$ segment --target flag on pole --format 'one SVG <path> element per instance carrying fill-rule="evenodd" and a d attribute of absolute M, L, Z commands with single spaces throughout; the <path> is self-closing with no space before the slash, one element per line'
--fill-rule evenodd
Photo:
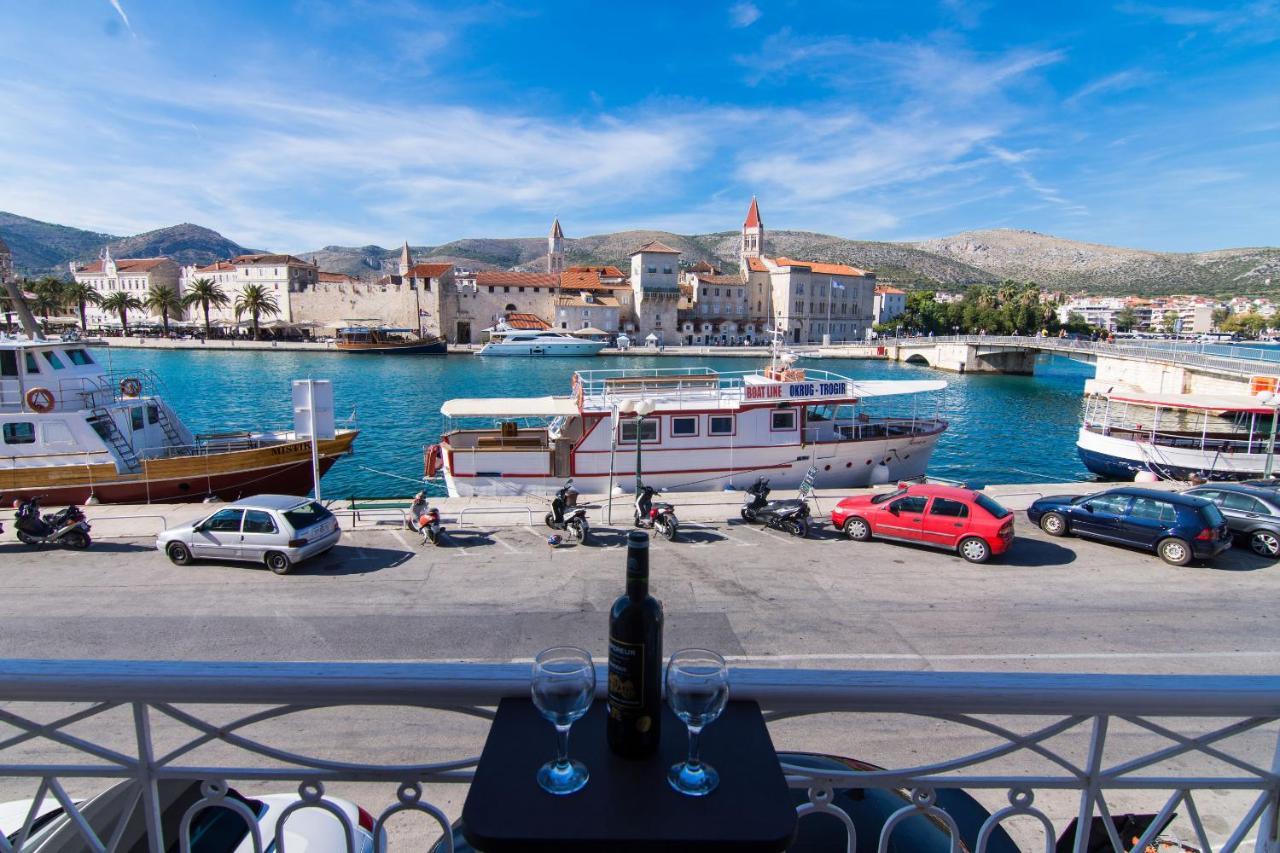
<path fill-rule="evenodd" d="M 845 290 L 845 285 L 833 278 L 831 281 L 831 287 L 836 290 Z"/>

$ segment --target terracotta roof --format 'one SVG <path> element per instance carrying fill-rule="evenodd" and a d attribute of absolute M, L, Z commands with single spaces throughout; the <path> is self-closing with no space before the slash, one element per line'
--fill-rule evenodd
<path fill-rule="evenodd" d="M 689 271 L 695 273 L 705 273 L 713 275 L 719 274 L 720 270 L 716 267 L 705 261 L 699 261 L 688 268 Z"/>
<path fill-rule="evenodd" d="M 615 297 L 605 294 L 592 294 L 592 301 L 586 301 L 581 293 L 560 295 L 556 299 L 556 304 L 561 306 L 584 307 L 598 307 L 611 308 L 619 306 L 619 302 Z"/>
<path fill-rule="evenodd" d="M 512 312 L 507 314 L 504 321 L 512 328 L 524 330 L 546 330 L 551 328 L 550 324 L 533 314 Z"/>
<path fill-rule="evenodd" d="M 868 271 L 846 265 L 815 262 L 796 260 L 783 257 L 773 259 L 778 266 L 805 267 L 818 274 L 829 275 L 868 276 Z"/>
<path fill-rule="evenodd" d="M 286 254 L 250 254 L 237 256 L 231 259 L 232 264 L 252 264 L 257 263 L 314 266 L 314 264 L 304 261 L 294 256 Z"/>
<path fill-rule="evenodd" d="M 358 279 L 347 274 L 334 272 L 318 271 L 318 281 L 322 282 L 341 283 L 357 283 Z"/>
<path fill-rule="evenodd" d="M 750 271 L 761 272 L 768 272 L 769 268 L 761 259 L 754 257 L 747 257 L 747 264 Z"/>
<path fill-rule="evenodd" d="M 230 261 L 220 260 L 212 264 L 197 268 L 195 272 L 212 272 L 233 270 L 235 267 Z"/>
<path fill-rule="evenodd" d="M 146 259 L 119 259 L 114 262 L 119 273 L 134 273 L 147 272 L 166 263 L 173 263 L 169 258 L 148 258 Z M 90 274 L 103 273 L 103 262 L 99 260 L 77 269 L 78 272 Z"/>
<path fill-rule="evenodd" d="M 762 226 L 756 198 L 753 196 L 743 228 L 754 227 L 760 227 Z"/>
<path fill-rule="evenodd" d="M 602 278 L 624 278 L 627 274 L 615 266 L 587 266 L 580 265 L 569 267 L 565 272 L 594 272 Z"/>
<path fill-rule="evenodd" d="M 879 294 L 888 294 L 905 295 L 906 291 L 895 287 L 881 285 L 875 288 L 875 292 Z"/>
<path fill-rule="evenodd" d="M 642 253 L 663 253 L 680 255 L 680 251 L 655 240 L 645 244 L 631 253 L 632 256 Z"/>
<path fill-rule="evenodd" d="M 735 275 L 698 275 L 698 281 L 704 284 L 717 285 L 742 286 L 745 284 L 740 277 Z"/>
<path fill-rule="evenodd" d="M 420 263 L 411 267 L 409 275 L 413 277 L 424 278 L 436 278 L 444 275 L 453 270 L 454 265 L 450 263 Z"/>
<path fill-rule="evenodd" d="M 556 287 L 559 282 L 558 274 L 509 271 L 483 271 L 475 273 L 476 286 L 511 286 Z"/>

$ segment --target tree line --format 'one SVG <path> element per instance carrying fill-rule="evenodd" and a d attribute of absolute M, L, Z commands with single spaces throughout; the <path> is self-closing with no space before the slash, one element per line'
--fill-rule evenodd
<path fill-rule="evenodd" d="M 998 285 L 972 285 L 966 288 L 961 297 L 953 301 L 940 302 L 933 291 L 913 291 L 907 294 L 905 311 L 893 320 L 874 326 L 876 332 L 892 334 L 900 330 L 905 333 L 962 334 L 984 333 L 994 335 L 1025 334 L 1032 335 L 1042 331 L 1055 335 L 1061 332 L 1088 334 L 1094 331 L 1079 314 L 1072 313 L 1065 324 L 1058 317 L 1056 301 L 1042 300 L 1039 285 L 1007 281 Z"/>

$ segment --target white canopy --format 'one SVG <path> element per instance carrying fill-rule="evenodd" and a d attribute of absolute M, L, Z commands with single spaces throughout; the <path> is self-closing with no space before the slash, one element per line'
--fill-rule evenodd
<path fill-rule="evenodd" d="M 533 398 L 462 398 L 445 401 L 440 412 L 447 417 L 551 417 L 577 415 L 579 410 L 573 398 L 568 396 L 548 396 Z"/>
<path fill-rule="evenodd" d="M 923 393 L 940 391 L 946 388 L 948 384 L 945 380 L 870 380 L 852 382 L 854 395 L 860 398 Z"/>

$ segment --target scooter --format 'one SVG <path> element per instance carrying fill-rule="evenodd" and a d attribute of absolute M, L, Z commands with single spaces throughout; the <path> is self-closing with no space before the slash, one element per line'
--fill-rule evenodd
<path fill-rule="evenodd" d="M 90 527 L 83 512 L 76 505 L 70 505 L 59 512 L 41 516 L 38 498 L 33 497 L 17 503 L 14 526 L 19 540 L 28 545 L 61 545 L 80 550 L 91 546 Z"/>
<path fill-rule="evenodd" d="M 808 535 L 810 511 L 807 501 L 800 499 L 793 499 L 769 501 L 769 480 L 761 475 L 744 493 L 744 504 L 741 510 L 741 517 L 747 522 L 761 522 L 767 526 L 782 530 L 794 536 L 803 537 Z"/>
<path fill-rule="evenodd" d="M 420 493 L 411 507 L 410 512 L 409 524 L 412 529 L 420 533 L 424 544 L 429 543 L 438 547 L 443 537 L 443 532 L 438 508 L 430 507 L 424 496 Z"/>
<path fill-rule="evenodd" d="M 655 529 L 668 541 L 675 540 L 678 528 L 678 520 L 675 514 L 673 505 L 669 503 L 653 503 L 653 497 L 659 493 L 652 486 L 643 485 L 636 497 L 634 508 L 634 523 L 636 527 L 646 529 Z"/>
<path fill-rule="evenodd" d="M 571 477 L 556 493 L 552 501 L 552 511 L 545 516 L 545 524 L 551 529 L 565 531 L 581 542 L 587 543 L 590 531 L 585 509 L 576 509 L 566 517 L 565 509 L 576 507 L 578 492 L 572 488 L 573 481 Z"/>

